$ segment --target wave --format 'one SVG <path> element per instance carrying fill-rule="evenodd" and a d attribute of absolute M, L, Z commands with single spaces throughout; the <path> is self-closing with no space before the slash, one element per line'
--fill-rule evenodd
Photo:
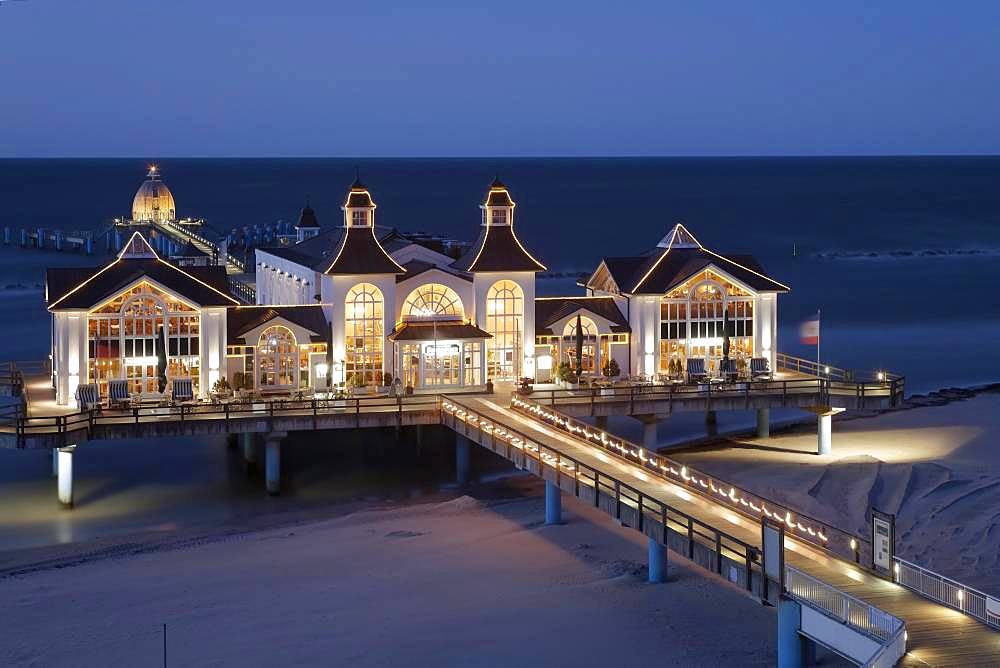
<path fill-rule="evenodd" d="M 842 260 L 840 259 L 853 260 L 857 259 L 864 260 L 930 258 L 979 257 L 993 257 L 1000 256 L 1000 248 L 961 248 L 957 249 L 941 248 L 921 249 L 871 250 L 848 250 L 822 251 L 814 253 L 813 257 L 823 259 Z"/>

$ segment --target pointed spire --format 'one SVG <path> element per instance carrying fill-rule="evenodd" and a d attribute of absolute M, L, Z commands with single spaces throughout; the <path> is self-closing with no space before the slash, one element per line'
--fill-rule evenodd
<path fill-rule="evenodd" d="M 354 181 L 351 186 L 351 190 L 364 190 L 366 189 L 364 185 L 360 180 L 360 171 L 358 165 L 355 165 L 355 177 Z"/>
<path fill-rule="evenodd" d="M 486 198 L 483 204 L 484 207 L 508 207 L 512 208 L 516 205 L 511 198 L 507 187 L 499 179 L 498 173 L 494 180 L 490 185 Z"/>

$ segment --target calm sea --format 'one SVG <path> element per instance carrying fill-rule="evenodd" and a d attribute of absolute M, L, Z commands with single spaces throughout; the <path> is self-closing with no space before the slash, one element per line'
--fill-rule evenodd
<path fill-rule="evenodd" d="M 478 233 L 479 203 L 490 180 L 497 174 L 508 184 L 517 203 L 516 228 L 524 243 L 553 271 L 590 271 L 604 255 L 630 255 L 654 246 L 675 222 L 682 222 L 708 247 L 721 252 L 753 252 L 771 273 L 794 289 L 779 302 L 784 351 L 816 355 L 794 341 L 798 321 L 822 308 L 824 359 L 843 366 L 896 369 L 911 378 L 913 389 L 1000 380 L 1000 295 L 1000 158 L 941 158 L 625 159 L 577 159 L 163 160 L 157 162 L 175 197 L 179 216 L 204 217 L 216 230 L 294 219 L 308 196 L 323 225 L 339 224 L 339 205 L 357 167 L 377 202 L 379 224 L 470 239 Z M 98 230 L 111 217 L 129 214 L 133 193 L 145 176 L 143 160 L 0 160 L 0 226 Z M 7 346 L 10 357 L 45 354 L 44 306 L 34 289 L 46 264 L 68 263 L 53 252 L 2 252 L 0 284 L 30 288 L 3 290 L 8 307 L 26 315 L 24 335 Z M 552 279 L 540 282 L 540 293 L 572 292 L 573 280 Z"/>

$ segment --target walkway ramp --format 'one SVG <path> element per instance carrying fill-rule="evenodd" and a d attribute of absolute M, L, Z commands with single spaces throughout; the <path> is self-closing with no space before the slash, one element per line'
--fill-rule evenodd
<path fill-rule="evenodd" d="M 665 542 L 674 551 L 687 556 L 759 596 L 760 592 L 753 576 L 748 586 L 745 573 L 759 574 L 759 568 L 741 546 L 761 547 L 761 524 L 738 514 L 709 498 L 645 471 L 630 462 L 488 398 L 445 398 L 443 402 L 475 416 L 522 435 L 522 439 L 538 445 L 549 454 L 551 472 L 532 471 L 550 479 L 556 471 L 561 489 L 572 492 L 582 479 L 559 459 L 563 456 L 597 473 L 597 487 L 601 486 L 600 476 L 628 480 L 628 486 L 643 498 L 635 499 L 636 494 L 601 488 L 594 505 L 617 504 L 622 521 L 662 541 L 658 522 L 638 520 L 664 513 L 672 533 Z M 1000 666 L 1000 635 L 965 615 L 921 597 L 899 585 L 883 580 L 855 565 L 790 537 L 786 537 L 786 565 L 905 621 L 907 632 L 908 659 L 936 666 Z M 448 414 L 457 415 L 455 411 L 442 410 L 442 421 L 484 445 L 468 422 L 460 426 L 449 420 Z M 698 546 L 713 540 L 719 558 L 706 558 Z M 674 536 L 690 535 L 694 523 L 694 541 L 679 540 Z M 530 462 L 522 456 L 520 466 L 531 470 Z M 712 526 L 726 528 L 713 535 Z M 508 458 L 518 463 L 516 455 Z M 691 521 L 681 522 L 685 515 Z"/>

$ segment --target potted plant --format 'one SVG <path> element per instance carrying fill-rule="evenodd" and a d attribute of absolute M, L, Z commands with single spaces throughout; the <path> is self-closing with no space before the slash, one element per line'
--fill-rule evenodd
<path fill-rule="evenodd" d="M 211 391 L 214 397 L 221 398 L 231 396 L 232 392 L 232 387 L 226 378 L 220 377 L 212 386 Z"/>
<path fill-rule="evenodd" d="M 563 379 L 564 386 L 568 389 L 574 390 L 579 388 L 580 379 L 577 375 L 575 371 L 569 370 L 565 375 Z"/>
<path fill-rule="evenodd" d="M 602 389 L 602 395 L 614 395 L 613 383 L 613 379 L 618 377 L 620 374 L 620 366 L 614 358 L 610 358 L 605 360 L 602 366 L 602 373 L 609 383 Z"/>
<path fill-rule="evenodd" d="M 571 374 L 575 375 L 572 367 L 567 361 L 563 361 L 558 366 L 556 370 L 556 376 L 557 384 L 565 388 L 567 377 Z"/>
<path fill-rule="evenodd" d="M 526 377 L 522 377 L 519 381 L 519 385 L 518 389 L 521 394 L 530 394 L 532 391 L 532 387 L 533 379 Z"/>
<path fill-rule="evenodd" d="M 411 384 L 407 384 L 405 387 L 404 392 L 406 396 L 412 396 L 414 393 L 414 388 Z"/>

